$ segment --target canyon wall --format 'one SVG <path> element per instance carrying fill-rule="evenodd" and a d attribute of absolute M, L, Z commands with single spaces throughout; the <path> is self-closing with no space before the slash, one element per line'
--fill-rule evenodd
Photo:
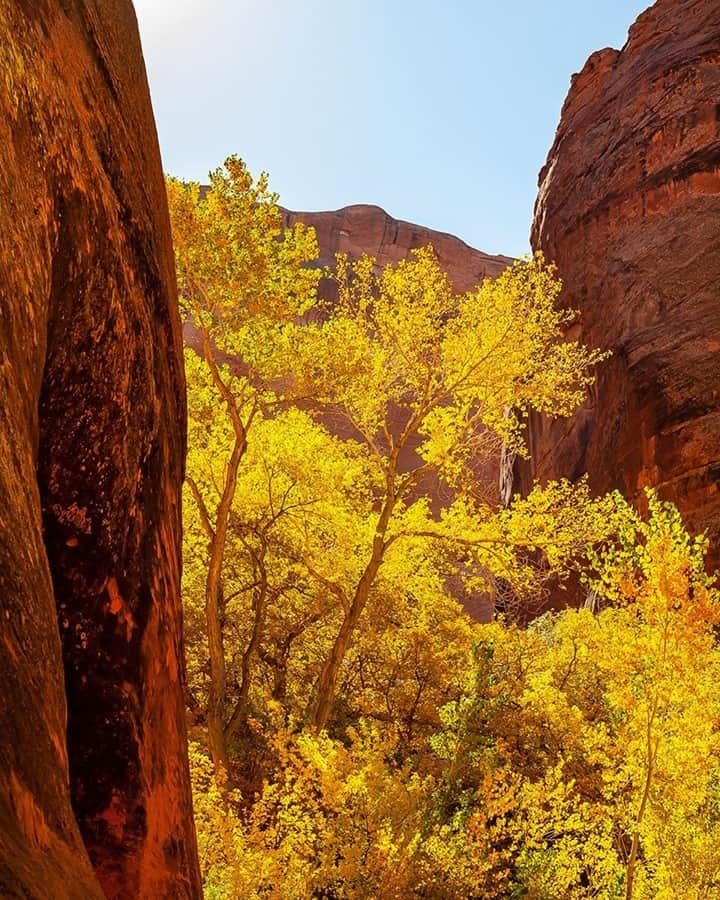
<path fill-rule="evenodd" d="M 160 159 L 134 12 L 130 0 L 0 0 L 0 511 L 0 896 L 11 898 L 192 898 L 201 896 L 190 798 L 183 709 L 180 598 L 180 490 L 183 473 L 185 416 L 181 340 L 169 226 Z"/>
<path fill-rule="evenodd" d="M 532 234 L 532 245 L 556 262 L 565 285 L 564 302 L 581 311 L 581 323 L 572 332 L 588 344 L 612 350 L 612 359 L 601 365 L 589 400 L 573 419 L 553 421 L 534 415 L 528 431 L 532 463 L 517 465 L 516 487 L 526 491 L 534 478 L 577 477 L 586 470 L 596 491 L 618 487 L 635 499 L 648 484 L 678 505 L 692 530 L 707 530 L 712 542 L 711 562 L 717 565 L 720 516 L 720 4 L 719 0 L 658 0 L 632 27 L 623 50 L 606 49 L 592 55 L 579 75 L 574 76 L 547 164 L 542 171 Z"/>
<path fill-rule="evenodd" d="M 335 211 L 321 212 L 297 212 L 283 209 L 285 227 L 291 227 L 298 221 L 315 228 L 320 251 L 320 265 L 333 266 L 336 253 L 345 253 L 352 258 L 357 258 L 364 253 L 376 258 L 380 266 L 396 263 L 409 256 L 411 249 L 432 244 L 442 266 L 448 273 L 457 292 L 467 291 L 487 277 L 496 277 L 512 260 L 508 257 L 490 255 L 470 247 L 457 237 L 393 218 L 380 208 L 372 205 L 352 205 Z"/>

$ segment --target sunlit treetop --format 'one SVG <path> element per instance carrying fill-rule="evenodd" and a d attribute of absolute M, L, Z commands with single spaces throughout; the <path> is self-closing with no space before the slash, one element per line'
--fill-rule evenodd
<path fill-rule="evenodd" d="M 338 298 L 316 340 L 306 369 L 321 387 L 326 404 L 341 411 L 377 455 L 388 459 L 412 441 L 428 468 L 435 468 L 454 488 L 472 481 L 472 465 L 482 453 L 497 454 L 499 439 L 523 453 L 522 427 L 529 408 L 557 415 L 570 415 L 593 379 L 593 368 L 605 355 L 564 339 L 565 330 L 576 314 L 557 306 L 561 285 L 552 266 L 546 265 L 542 257 L 517 262 L 494 281 L 487 280 L 466 295 L 455 294 L 431 247 L 414 250 L 410 258 L 376 272 L 375 261 L 366 255 L 353 264 L 341 254 L 331 275 L 338 285 Z M 489 440 L 488 431 L 498 440 Z"/>
<path fill-rule="evenodd" d="M 211 172 L 209 188 L 168 178 L 167 187 L 172 221 L 178 283 L 183 313 L 208 335 L 216 351 L 231 356 L 241 356 L 247 365 L 261 369 L 268 363 L 276 346 L 286 339 L 285 330 L 314 306 L 320 271 L 311 264 L 319 254 L 314 229 L 300 223 L 285 229 L 277 195 L 269 191 L 267 174 L 263 174 L 255 181 L 240 158 L 230 156 L 223 167 Z"/>

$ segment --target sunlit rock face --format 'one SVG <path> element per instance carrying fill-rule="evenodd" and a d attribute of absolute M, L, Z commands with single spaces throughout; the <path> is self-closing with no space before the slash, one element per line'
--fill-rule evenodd
<path fill-rule="evenodd" d="M 455 289 L 459 292 L 467 291 L 487 277 L 496 277 L 512 261 L 508 257 L 490 255 L 469 246 L 457 237 L 421 226 L 394 219 L 379 207 L 371 205 L 354 205 L 330 212 L 305 212 L 283 211 L 285 226 L 291 227 L 298 222 L 313 226 L 317 233 L 321 265 L 333 265 L 336 253 L 345 253 L 354 260 L 364 253 L 375 257 L 381 267 L 408 257 L 412 249 L 432 244 L 442 266 L 448 273 Z"/>
<path fill-rule="evenodd" d="M 693 530 L 707 530 L 713 542 L 712 560 L 717 564 L 720 503 L 720 5 L 717 0 L 660 0 L 634 23 L 622 51 L 606 49 L 592 55 L 581 73 L 573 78 L 553 147 L 541 175 L 532 236 L 533 246 L 557 262 L 565 287 L 565 302 L 581 311 L 580 339 L 591 345 L 611 349 L 614 356 L 599 368 L 598 381 L 586 406 L 569 422 L 533 417 L 529 430 L 532 464 L 517 466 L 520 486 L 527 490 L 533 478 L 579 475 L 587 470 L 596 490 L 618 487 L 634 498 L 649 484 L 678 505 Z"/>
<path fill-rule="evenodd" d="M 160 160 L 134 12 L 129 0 L 0 0 L 0 577 L 0 896 L 31 899 L 200 897 L 185 745 L 181 667 L 180 572 L 180 489 L 183 470 L 185 413 L 180 334 L 169 227 Z"/>

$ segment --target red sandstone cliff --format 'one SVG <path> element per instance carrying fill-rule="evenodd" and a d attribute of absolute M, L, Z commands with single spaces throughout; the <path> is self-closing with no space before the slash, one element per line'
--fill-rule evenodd
<path fill-rule="evenodd" d="M 283 210 L 285 227 L 292 227 L 297 221 L 313 226 L 316 231 L 320 252 L 320 263 L 333 266 L 336 253 L 345 253 L 354 259 L 364 253 L 376 257 L 380 266 L 396 262 L 409 256 L 411 249 L 432 244 L 441 264 L 448 273 L 457 292 L 469 290 L 486 277 L 496 277 L 512 260 L 508 257 L 490 255 L 470 247 L 457 237 L 393 218 L 379 207 L 371 205 L 354 205 L 330 212 L 299 212 Z"/>
<path fill-rule="evenodd" d="M 186 756 L 183 708 L 179 592 L 180 556 L 180 492 L 184 454 L 184 389 L 173 260 L 160 159 L 134 13 L 130 0 L 0 0 L 0 577 L 0 896 L 31 898 L 192 898 L 200 895 Z"/>
<path fill-rule="evenodd" d="M 679 506 L 691 528 L 710 532 L 715 563 L 719 561 L 720 507 L 720 4 L 717 0 L 660 0 L 631 27 L 627 43 L 621 51 L 606 49 L 591 56 L 580 75 L 574 76 L 554 143 L 541 177 L 532 236 L 533 246 L 557 262 L 565 286 L 565 301 L 582 312 L 581 337 L 587 344 L 613 349 L 612 360 L 602 365 L 590 400 L 573 420 L 552 422 L 534 416 L 530 426 L 531 465 L 519 467 L 519 487 L 526 489 L 533 477 L 577 476 L 587 470 L 596 489 L 620 488 L 631 497 L 650 484 Z"/>

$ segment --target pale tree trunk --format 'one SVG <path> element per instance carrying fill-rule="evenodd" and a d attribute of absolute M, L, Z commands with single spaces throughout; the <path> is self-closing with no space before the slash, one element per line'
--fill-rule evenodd
<path fill-rule="evenodd" d="M 643 791 L 633 830 L 631 849 L 626 871 L 626 900 L 632 900 L 640 837 L 640 830 L 651 789 L 659 743 L 659 737 L 655 739 L 653 746 L 652 730 L 658 707 L 658 695 L 654 699 L 653 707 L 648 721 L 647 732 L 647 741 L 648 763 Z"/>
<path fill-rule="evenodd" d="M 224 615 L 222 572 L 230 515 L 236 491 L 239 466 L 247 448 L 247 431 L 256 412 L 255 406 L 245 424 L 241 418 L 237 399 L 223 380 L 217 364 L 209 335 L 205 329 L 201 329 L 203 338 L 203 355 L 210 371 L 213 382 L 225 405 L 235 436 L 233 447 L 226 469 L 222 493 L 215 515 L 214 528 L 210 525 L 208 512 L 196 485 L 190 484 L 209 536 L 209 561 L 205 595 L 205 615 L 210 665 L 210 685 L 208 695 L 207 719 L 209 748 L 215 771 L 215 781 L 223 796 L 231 789 L 232 782 L 227 745 L 224 734 L 224 721 L 226 697 L 226 669 L 222 620 Z"/>
<path fill-rule="evenodd" d="M 653 698 L 652 708 L 649 712 L 646 731 L 647 765 L 646 776 L 640 803 L 634 824 L 630 854 L 626 871 L 626 900 L 632 900 L 640 837 L 640 830 L 651 791 L 661 736 L 654 737 L 654 726 L 658 713 L 660 701 L 660 694 L 656 693 Z M 670 615 L 666 613 L 663 630 L 662 651 L 660 662 L 661 666 L 661 672 L 665 670 L 671 626 Z"/>
<path fill-rule="evenodd" d="M 210 543 L 210 558 L 206 582 L 205 601 L 205 615 L 210 665 L 210 683 L 208 695 L 207 721 L 210 753 L 215 769 L 215 779 L 221 793 L 226 793 L 231 785 L 231 775 L 224 731 L 224 711 L 226 696 L 226 669 L 222 619 L 224 610 L 222 578 L 222 566 L 224 557 L 230 513 L 237 483 L 238 469 L 246 448 L 246 442 L 243 436 L 237 436 L 228 462 L 222 496 L 217 511 L 214 533 Z"/>

